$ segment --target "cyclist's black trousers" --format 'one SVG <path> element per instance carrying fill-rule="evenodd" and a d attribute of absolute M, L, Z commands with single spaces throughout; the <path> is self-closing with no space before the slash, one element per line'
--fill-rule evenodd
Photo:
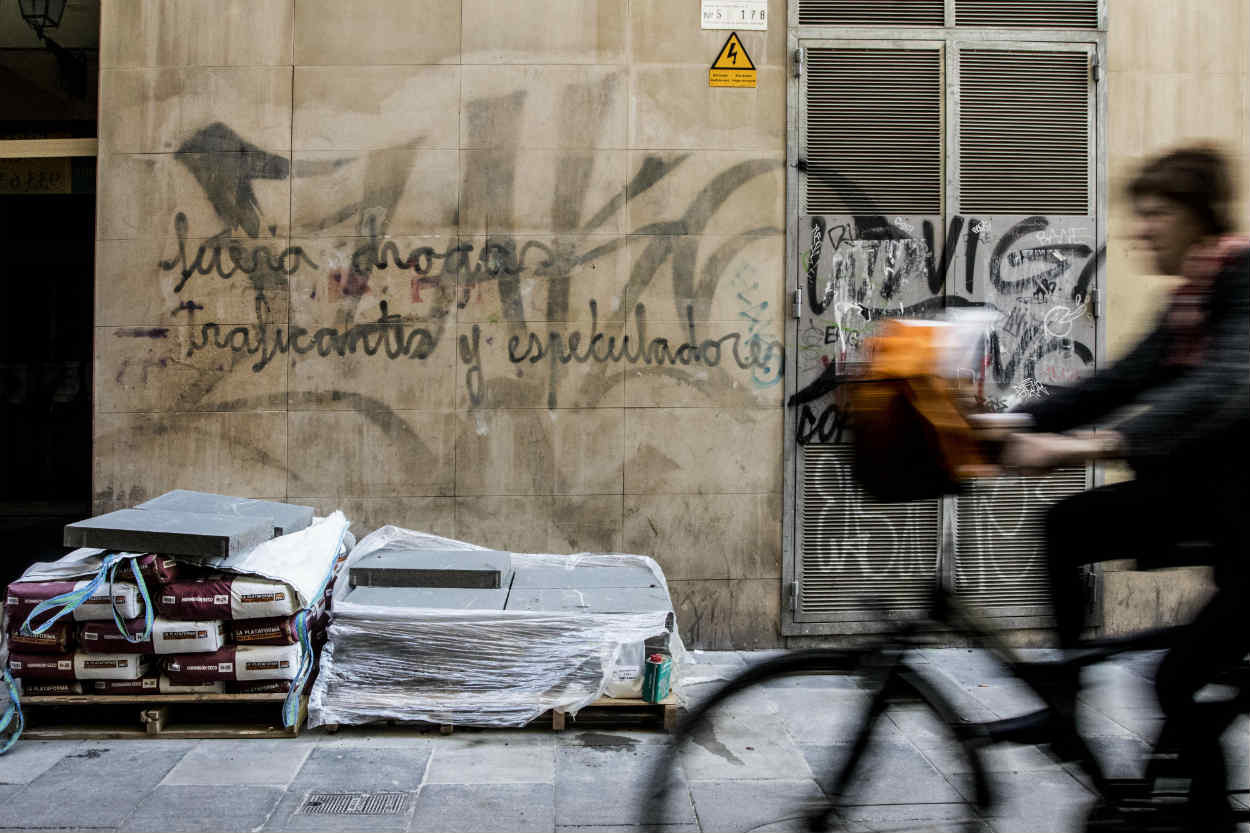
<path fill-rule="evenodd" d="M 1218 737 L 1224 727 L 1206 716 L 1211 710 L 1194 705 L 1193 695 L 1210 681 L 1220 667 L 1235 663 L 1250 652 L 1250 627 L 1246 626 L 1247 607 L 1250 603 L 1246 520 L 1237 516 L 1247 505 L 1242 488 L 1206 489 L 1193 482 L 1147 479 L 1111 485 L 1074 495 L 1056 504 L 1047 515 L 1047 556 L 1056 625 L 1061 643 L 1069 646 L 1078 639 L 1085 619 L 1086 599 L 1081 566 L 1102 560 L 1136 558 L 1140 568 L 1210 564 L 1216 567 L 1217 591 L 1162 662 L 1156 674 L 1156 691 L 1167 722 L 1157 750 L 1181 753 L 1194 780 L 1193 803 L 1208 803 L 1218 795 L 1222 807 L 1225 767 Z M 1153 598 L 1142 601 L 1144 606 L 1156 604 Z"/>

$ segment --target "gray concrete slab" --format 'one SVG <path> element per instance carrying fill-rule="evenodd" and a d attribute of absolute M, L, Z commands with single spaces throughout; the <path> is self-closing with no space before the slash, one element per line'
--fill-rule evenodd
<path fill-rule="evenodd" d="M 641 822 L 650 775 L 664 757 L 664 750 L 653 746 L 637 746 L 629 750 L 613 751 L 602 748 L 561 747 L 557 749 L 555 777 L 555 819 L 558 825 L 636 825 Z M 656 822 L 667 824 L 694 824 L 696 819 L 683 772 L 675 771 L 669 800 Z"/>
<path fill-rule="evenodd" d="M 344 601 L 358 604 L 391 607 L 464 610 L 503 610 L 508 597 L 508 589 L 423 588 L 403 587 L 354 587 L 344 596 Z"/>
<path fill-rule="evenodd" d="M 448 783 L 456 784 L 477 783 L 549 783 L 553 781 L 554 770 L 555 740 L 552 734 L 536 734 L 532 736 L 514 736 L 502 742 L 492 739 L 488 732 L 474 735 L 441 737 L 433 742 L 433 751 L 425 783 L 429 784 Z"/>
<path fill-rule="evenodd" d="M 773 689 L 768 692 L 778 707 L 778 711 L 792 737 L 800 742 L 824 744 L 852 741 L 859 729 L 872 695 L 865 691 L 832 689 Z M 901 740 L 897 728 L 887 722 L 880 723 L 877 730 L 879 738 L 886 740 Z"/>
<path fill-rule="evenodd" d="M 227 790 L 211 786 L 161 785 L 145 795 L 121 827 L 129 831 L 245 831 L 255 830 L 264 825 L 283 797 L 284 789 L 276 787 L 235 786 Z"/>
<path fill-rule="evenodd" d="M 415 740 L 401 747 L 373 748 L 341 745 L 337 746 L 319 745 L 313 748 L 290 784 L 292 790 L 322 790 L 352 792 L 388 792 L 417 790 L 424 780 L 432 746 L 428 740 Z"/>
<path fill-rule="evenodd" d="M 640 565 L 626 565 L 612 566 L 584 565 L 569 567 L 538 567 L 521 565 L 517 567 L 513 584 L 513 589 L 546 589 L 647 588 L 658 587 L 659 583 L 650 568 Z"/>
<path fill-rule="evenodd" d="M 285 787 L 292 782 L 312 750 L 309 744 L 291 743 L 284 739 L 256 739 L 252 740 L 202 740 L 197 742 L 165 777 L 161 784 L 171 786 L 274 786 Z"/>
<path fill-rule="evenodd" d="M 696 734 L 681 754 L 681 766 L 690 780 L 785 780 L 810 777 L 811 773 L 803 755 L 786 730 L 783 722 L 776 716 L 731 713 L 719 715 L 712 725 Z"/>
<path fill-rule="evenodd" d="M 849 801 L 858 804 L 910 804 L 957 803 L 963 800 L 961 794 L 948 780 L 916 747 L 904 741 L 887 741 L 873 743 L 857 770 L 858 775 L 848 788 Z M 820 745 L 803 744 L 800 748 L 818 784 L 824 789 L 829 789 L 852 749 L 850 744 Z"/>
<path fill-rule="evenodd" d="M 806 831 L 805 819 L 812 808 L 823 803 L 823 793 L 811 778 L 765 782 L 721 781 L 696 781 L 691 784 L 691 793 L 700 823 L 704 830 L 737 833 L 741 831 Z"/>
<path fill-rule="evenodd" d="M 733 651 L 689 650 L 687 658 L 695 665 L 708 665 L 720 667 L 732 667 L 745 668 L 745 662 L 739 652 Z"/>
<path fill-rule="evenodd" d="M 313 507 L 271 501 L 267 501 L 189 490 L 173 490 L 136 506 L 137 509 L 224 515 L 236 515 L 247 518 L 268 519 L 273 525 L 274 537 L 302 530 L 311 525 L 314 515 Z"/>
<path fill-rule="evenodd" d="M 101 741 L 87 743 L 71 752 L 0 805 L 0 828 L 53 828 L 82 826 L 88 819 L 93 826 L 120 827 L 142 800 L 188 751 L 188 744 L 176 741 Z"/>
<path fill-rule="evenodd" d="M 492 833 L 503 830 L 519 833 L 545 833 L 555 827 L 554 789 L 551 783 L 523 783 L 519 784 L 430 784 L 423 787 L 418 796 L 412 821 L 409 830 L 415 833 Z"/>
<path fill-rule="evenodd" d="M 662 587 L 649 588 L 523 589 L 513 588 L 508 597 L 506 609 L 511 610 L 580 613 L 640 613 L 658 611 L 670 611 L 672 607 L 671 601 Z"/>
<path fill-rule="evenodd" d="M 130 552 L 149 552 L 207 558 L 229 557 L 245 551 L 273 537 L 273 527 L 270 520 L 235 516 L 155 510 L 123 509 L 67 525 L 64 530 L 64 546 L 89 547 Z"/>
<path fill-rule="evenodd" d="M 993 833 L 989 823 L 979 818 L 971 807 L 964 803 L 940 804 L 909 803 L 892 805 L 866 805 L 846 808 L 842 815 L 850 830 L 875 831 L 922 830 L 926 833 Z"/>
<path fill-rule="evenodd" d="M 1032 831 L 1080 831 L 1086 814 L 1094 801 L 1093 795 L 1063 768 L 1044 772 L 1010 773 L 993 773 L 989 775 L 991 789 L 996 797 L 996 803 L 983 814 L 994 829 L 1002 833 Z M 971 775 L 952 776 L 952 781 L 966 800 L 971 800 L 973 793 Z"/>
<path fill-rule="evenodd" d="M 353 564 L 349 570 L 349 583 L 355 587 L 389 587 L 507 589 L 512 583 L 513 570 L 511 553 L 491 550 L 384 550 L 366 556 Z"/>
<path fill-rule="evenodd" d="M 83 746 L 81 742 L 66 743 L 62 742 L 20 741 L 0 758 L 0 784 L 29 784 L 64 758 L 67 754 L 73 754 Z"/>

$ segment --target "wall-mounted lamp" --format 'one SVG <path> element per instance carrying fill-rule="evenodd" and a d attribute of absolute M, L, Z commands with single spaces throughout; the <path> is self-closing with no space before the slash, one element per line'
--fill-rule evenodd
<path fill-rule="evenodd" d="M 21 16 L 35 31 L 42 40 L 44 30 L 58 27 L 66 7 L 66 0 L 18 0 Z"/>

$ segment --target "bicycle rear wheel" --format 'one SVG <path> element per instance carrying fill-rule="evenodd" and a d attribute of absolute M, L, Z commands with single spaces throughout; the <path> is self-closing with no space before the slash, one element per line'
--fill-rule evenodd
<path fill-rule="evenodd" d="M 843 810 L 848 797 L 848 787 L 867 774 L 864 766 L 877 728 L 890 706 L 901 701 L 920 702 L 942 723 L 955 720 L 944 699 L 913 673 L 899 655 L 872 650 L 816 650 L 794 652 L 751 666 L 694 705 L 681 720 L 668 747 L 655 764 L 645 793 L 640 823 L 653 826 L 674 822 L 674 808 L 684 803 L 687 785 L 682 766 L 695 745 L 707 747 L 709 738 L 715 739 L 715 720 L 732 700 L 781 678 L 799 675 L 835 675 L 858 678 L 836 688 L 862 690 L 864 711 L 851 721 L 852 730 L 839 746 L 841 754 L 828 773 L 817 775 L 819 790 L 795 791 L 795 781 L 779 780 L 775 785 L 779 792 L 757 807 L 762 813 L 766 804 L 770 817 L 732 819 L 740 831 L 769 826 L 815 830 L 859 829 Z M 980 805 L 989 799 L 984 778 L 974 753 L 967 758 Z M 727 822 L 700 818 L 720 830 Z M 790 800 L 778 798 L 788 788 Z M 972 753 L 972 745 L 965 745 L 962 752 Z M 760 782 L 757 787 L 763 789 L 768 782 Z"/>

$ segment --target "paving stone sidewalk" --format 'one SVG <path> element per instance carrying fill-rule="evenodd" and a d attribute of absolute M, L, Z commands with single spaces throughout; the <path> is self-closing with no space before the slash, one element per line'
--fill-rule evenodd
<path fill-rule="evenodd" d="M 392 729 L 314 732 L 290 740 L 21 742 L 0 760 L 0 829 L 98 829 L 184 831 L 635 831 L 643 779 L 668 740 L 662 731 L 577 729 L 561 733 L 549 729 L 461 731 L 449 736 Z M 793 808 L 821 797 L 821 787 L 837 755 L 844 753 L 866 694 L 839 678 L 790 678 L 738 699 L 683 759 L 666 831 L 800 830 Z M 896 710 L 878 735 L 851 819 L 856 830 L 1075 831 L 1092 798 L 1077 769 L 1055 763 L 1040 747 L 997 748 L 988 757 L 994 783 L 1006 800 L 982 817 L 965 802 L 971 791 L 967 766 L 945 743 L 938 726 L 921 711 Z M 1080 717 L 1112 775 L 1134 775 L 1160 723 L 1149 681 L 1155 655 L 1136 655 L 1092 671 Z M 1025 713 L 1038 705 L 982 652 L 962 649 L 924 651 L 931 679 L 952 695 L 966 718 L 987 719 Z M 402 812 L 385 815 L 314 815 L 299 811 L 311 792 L 403 792 Z M 770 653 L 705 652 L 696 654 L 699 673 L 709 681 L 691 687 L 696 699 L 727 676 Z M 1235 784 L 1250 783 L 1248 723 L 1243 718 L 1226 737 Z"/>

